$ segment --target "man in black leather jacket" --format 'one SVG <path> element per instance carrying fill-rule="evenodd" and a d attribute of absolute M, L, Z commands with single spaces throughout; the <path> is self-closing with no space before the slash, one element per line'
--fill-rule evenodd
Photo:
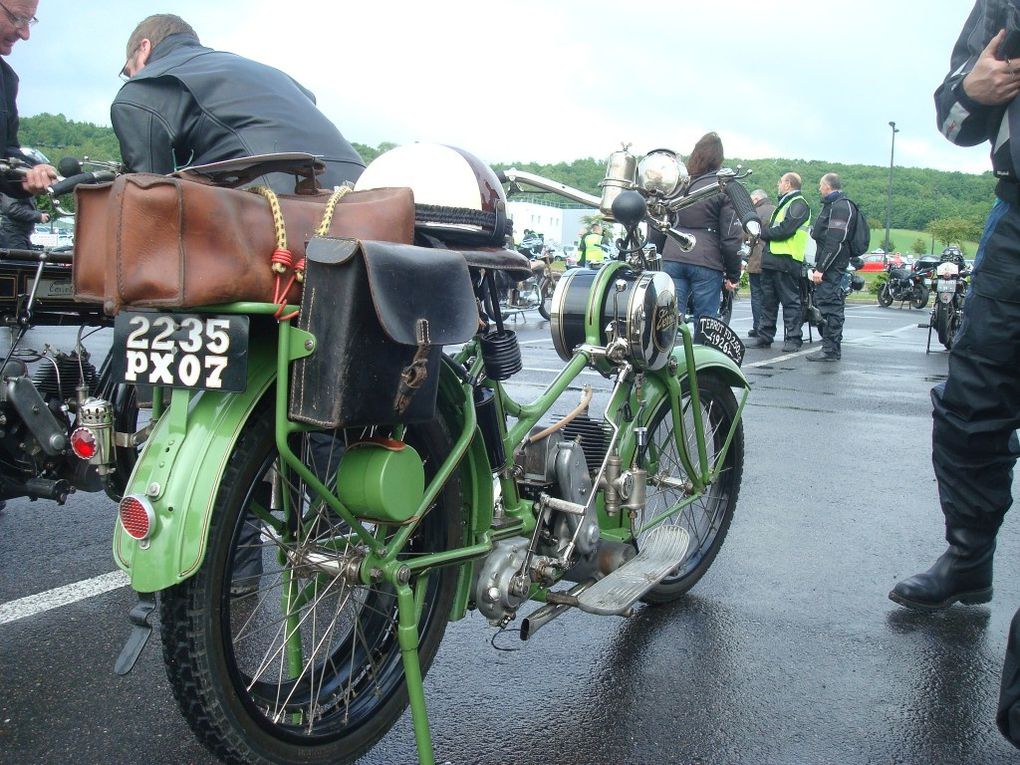
<path fill-rule="evenodd" d="M 126 167 L 133 172 L 169 173 L 183 167 L 265 153 L 300 151 L 322 156 L 327 170 L 317 178 L 325 188 L 356 181 L 365 166 L 362 159 L 334 125 L 317 108 L 313 94 L 279 70 L 236 55 L 203 47 L 191 26 L 173 14 L 158 14 L 142 20 L 127 42 L 127 59 L 122 74 L 128 77 L 111 107 L 111 119 Z M 293 177 L 275 173 L 265 179 L 276 192 L 293 193 Z"/>
<path fill-rule="evenodd" d="M 853 205 L 843 192 L 841 179 L 836 173 L 827 173 L 820 179 L 819 190 L 823 203 L 822 208 L 812 227 L 811 236 L 817 243 L 815 267 L 810 274 L 815 285 L 814 294 L 814 304 L 820 311 L 822 318 L 822 350 L 808 355 L 807 360 L 815 362 L 834 362 L 841 358 L 842 331 L 845 319 L 845 293 L 843 284 L 850 258 L 850 235 L 856 224 L 857 213 Z"/>

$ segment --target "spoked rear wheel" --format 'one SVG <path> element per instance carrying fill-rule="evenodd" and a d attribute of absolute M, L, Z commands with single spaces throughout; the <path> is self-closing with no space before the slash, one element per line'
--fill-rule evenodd
<path fill-rule="evenodd" d="M 736 506 L 742 475 L 744 452 L 743 425 L 738 422 L 727 452 L 721 460 L 719 472 L 714 482 L 692 503 L 663 522 L 682 526 L 690 533 L 691 541 L 684 561 L 659 584 L 644 596 L 645 601 L 653 603 L 669 602 L 680 597 L 698 582 L 712 564 L 727 534 Z M 670 402 L 665 399 L 651 420 L 648 435 L 648 489 L 645 509 L 638 519 L 639 528 L 677 503 L 690 497 L 688 475 L 679 456 Z M 719 376 L 706 372 L 698 374 L 698 386 L 709 466 L 719 463 L 723 446 L 736 417 L 737 403 L 732 390 Z M 687 452 L 696 469 L 698 461 L 692 402 L 686 382 L 681 403 Z M 643 539 L 651 530 L 638 533 L 637 542 L 639 550 Z"/>
<path fill-rule="evenodd" d="M 291 471 L 283 468 L 274 443 L 272 407 L 265 407 L 251 419 L 232 453 L 214 506 L 205 563 L 195 576 L 161 594 L 162 639 L 167 670 L 176 699 L 194 732 L 206 747 L 225 762 L 268 763 L 346 763 L 355 760 L 385 734 L 407 706 L 407 689 L 397 636 L 397 607 L 394 589 L 386 583 L 363 584 L 353 574 L 363 549 L 347 524 L 317 501 Z M 431 663 L 444 632 L 455 589 L 456 567 L 444 568 L 410 580 L 420 599 L 419 654 L 423 676 Z M 444 550 L 459 544 L 459 482 L 451 478 L 399 557 L 403 558 Z M 340 448 L 351 432 L 335 431 L 302 437 L 296 452 L 315 475 L 326 478 L 335 470 Z M 404 439 L 418 450 L 429 476 L 449 450 L 449 440 L 440 424 L 409 427 Z M 369 524 L 378 539 L 390 539 L 396 528 Z"/>

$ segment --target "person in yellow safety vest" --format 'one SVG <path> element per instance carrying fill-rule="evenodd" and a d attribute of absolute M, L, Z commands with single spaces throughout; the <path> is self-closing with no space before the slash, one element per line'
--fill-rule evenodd
<path fill-rule="evenodd" d="M 808 243 L 811 217 L 810 208 L 801 193 L 802 180 L 798 174 L 789 172 L 782 176 L 777 185 L 779 200 L 768 225 L 760 236 L 766 244 L 762 260 L 762 313 L 757 339 L 750 347 L 762 349 L 770 347 L 776 334 L 779 308 L 781 303 L 786 334 L 783 347 L 783 352 L 797 352 L 802 346 L 802 313 L 799 281 L 801 277 Z"/>
<path fill-rule="evenodd" d="M 601 266 L 605 258 L 605 251 L 602 247 L 603 236 L 601 224 L 595 222 L 591 227 L 590 232 L 581 239 L 579 249 L 580 256 L 579 261 L 579 265 L 583 267 L 587 266 L 595 268 Z"/>

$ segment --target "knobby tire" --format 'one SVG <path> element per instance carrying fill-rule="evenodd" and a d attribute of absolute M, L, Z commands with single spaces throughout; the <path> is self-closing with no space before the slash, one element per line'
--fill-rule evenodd
<path fill-rule="evenodd" d="M 348 763 L 357 759 L 385 734 L 407 707 L 407 690 L 396 634 L 396 607 L 393 589 L 383 582 L 365 586 L 342 575 L 315 573 L 296 556 L 302 551 L 342 553 L 354 550 L 359 543 L 345 523 L 320 503 L 287 470 L 279 471 L 271 406 L 262 406 L 247 423 L 230 457 L 215 501 L 205 561 L 197 575 L 161 593 L 162 643 L 167 672 L 177 702 L 197 738 L 224 763 Z M 457 567 L 445 567 L 410 581 L 426 589 L 419 624 L 419 653 L 423 677 L 434 658 L 445 629 L 456 586 Z M 425 516 L 401 557 L 448 549 L 461 545 L 460 482 L 455 474 Z M 418 450 L 429 476 L 450 449 L 450 439 L 438 422 L 408 427 L 405 440 Z M 336 470 L 333 445 L 351 437 L 350 432 L 334 431 L 318 436 L 318 442 L 297 452 L 318 477 Z M 230 595 L 231 580 L 250 546 L 256 545 L 263 564 L 254 593 Z M 282 531 L 278 536 L 248 508 L 282 505 L 278 497 L 285 492 L 302 507 L 288 518 L 274 509 L 273 518 L 282 518 Z M 300 617 L 301 670 L 289 663 L 281 633 Z M 291 623 L 284 611 L 284 586 L 309 598 L 292 610 Z M 260 529 L 253 542 L 240 543 L 253 521 Z M 388 539 L 393 529 L 375 523 L 376 533 Z M 322 458 L 323 444 L 329 444 L 329 455 Z"/>

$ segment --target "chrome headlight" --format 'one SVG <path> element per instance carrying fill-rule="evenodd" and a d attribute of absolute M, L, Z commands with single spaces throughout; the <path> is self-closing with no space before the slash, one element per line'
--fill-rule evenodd
<path fill-rule="evenodd" d="M 656 149 L 645 155 L 638 164 L 637 178 L 639 187 L 649 194 L 668 198 L 676 194 L 684 189 L 689 179 L 687 169 L 675 152 L 665 149 Z"/>

